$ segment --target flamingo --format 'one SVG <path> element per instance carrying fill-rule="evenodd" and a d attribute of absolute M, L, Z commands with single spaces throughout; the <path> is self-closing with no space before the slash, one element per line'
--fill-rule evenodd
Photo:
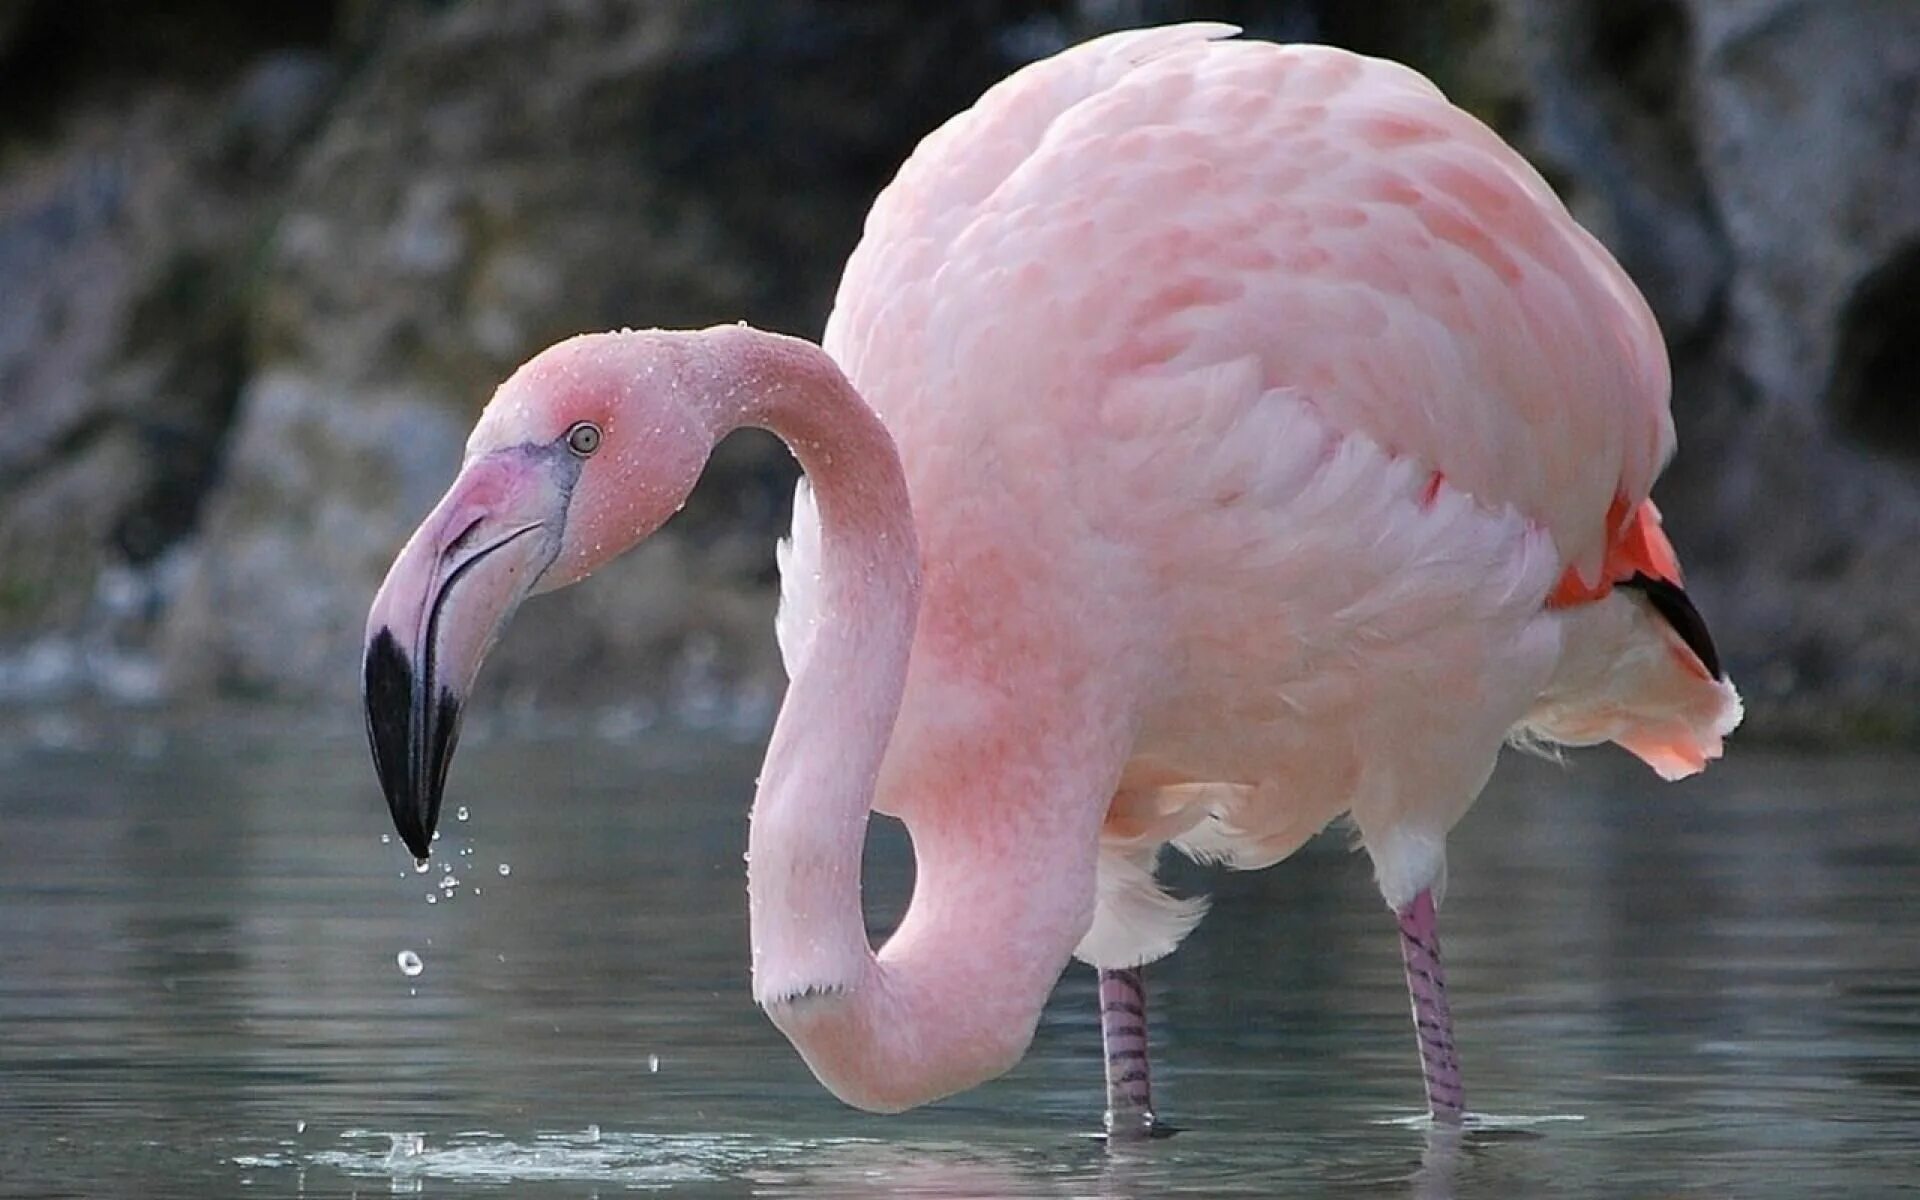
<path fill-rule="evenodd" d="M 1203 902 L 1169 896 L 1154 878 L 1163 847 L 1244 870 L 1278 863 L 1336 818 L 1351 817 L 1399 930 L 1431 1117 L 1458 1123 L 1465 1109 L 1437 930 L 1447 843 L 1509 740 L 1620 745 L 1672 779 L 1715 759 L 1741 713 L 1648 495 L 1673 446 L 1668 365 L 1655 321 L 1630 280 L 1517 153 L 1409 68 L 1324 47 L 1237 40 L 1233 26 L 1192 24 L 1107 35 L 1015 72 L 923 142 L 875 202 L 819 345 L 742 326 L 584 334 L 540 352 L 500 386 L 473 429 L 458 478 L 398 555 L 369 613 L 363 687 L 374 760 L 399 833 L 415 857 L 428 854 L 464 702 L 485 654 L 523 597 L 576 582 L 652 533 L 682 505 L 718 439 L 749 425 L 783 437 L 804 469 L 780 563 L 779 643 L 790 678 L 752 804 L 748 866 L 753 996 L 829 1090 L 860 1109 L 898 1111 L 978 1085 L 1014 1065 L 1070 958 L 1098 968 L 1111 1135 L 1154 1133 L 1142 967 L 1171 952 L 1202 917 Z M 871 810 L 905 822 L 917 865 L 910 907 L 877 953 L 862 920 L 860 855 Z"/>

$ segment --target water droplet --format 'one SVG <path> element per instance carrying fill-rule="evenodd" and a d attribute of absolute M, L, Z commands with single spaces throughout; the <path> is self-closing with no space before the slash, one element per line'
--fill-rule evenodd
<path fill-rule="evenodd" d="M 477 884 L 471 889 L 473 894 L 477 896 L 481 894 L 481 889 Z"/>
<path fill-rule="evenodd" d="M 463 805 L 457 808 L 456 813 L 457 820 L 464 822 L 469 819 L 469 811 L 468 807 Z"/>
<path fill-rule="evenodd" d="M 390 1163 L 420 1156 L 424 1151 L 424 1134 L 417 1132 L 390 1135 L 393 1142 L 386 1160 Z"/>
<path fill-rule="evenodd" d="M 296 1121 L 296 1134 L 302 1134 L 306 1131 L 307 1123 L 306 1119 L 300 1119 Z"/>
<path fill-rule="evenodd" d="M 426 873 L 430 868 L 431 864 L 429 859 L 425 858 L 415 859 L 414 868 L 415 873 L 420 874 Z"/>
<path fill-rule="evenodd" d="M 658 1054 L 648 1054 L 648 1068 L 650 1073 L 657 1073 L 660 1066 L 660 1060 Z"/>
<path fill-rule="evenodd" d="M 499 864 L 498 869 L 499 876 L 508 876 L 512 873 L 510 864 L 504 862 Z"/>
<path fill-rule="evenodd" d="M 439 883 L 439 887 L 444 891 L 453 891 L 458 887 L 460 880 L 450 872 L 443 876 Z"/>
<path fill-rule="evenodd" d="M 404 949 L 397 954 L 396 962 L 404 976 L 413 977 L 420 975 L 424 968 L 423 960 L 416 952 L 410 949 Z M 304 1129 L 304 1122 L 300 1123 Z"/>
<path fill-rule="evenodd" d="M 392 839 L 390 834 L 384 833 L 380 835 L 380 841 L 382 845 L 390 844 Z"/>
<path fill-rule="evenodd" d="M 439 898 L 437 893 L 429 892 L 426 896 L 426 902 L 429 904 L 436 904 Z"/>
<path fill-rule="evenodd" d="M 437 829 L 433 834 L 430 840 L 433 842 L 437 842 L 440 840 L 441 834 Z"/>

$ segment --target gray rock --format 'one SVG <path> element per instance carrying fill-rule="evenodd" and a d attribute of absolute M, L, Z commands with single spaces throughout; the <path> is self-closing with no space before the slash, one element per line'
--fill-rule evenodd
<path fill-rule="evenodd" d="M 0 576 L 0 636 L 55 630 L 74 632 L 87 625 L 95 581 L 112 564 L 149 564 L 189 531 L 196 502 L 211 479 L 240 382 L 241 284 L 223 257 L 252 215 L 245 201 L 211 192 L 197 175 L 206 156 L 197 131 L 208 107 L 186 97 L 159 96 L 123 120 L 83 119 L 60 148 L 0 181 L 0 279 L 6 279 L 7 303 L 0 307 Z"/>
<path fill-rule="evenodd" d="M 1728 386 L 1697 440 L 1723 465 L 1701 515 L 1704 533 L 1730 549 L 1709 560 L 1717 598 L 1767 694 L 1761 699 L 1795 724 L 1863 721 L 1920 731 L 1920 507 L 1920 225 L 1920 11 L 1905 0 L 1866 0 L 1845 4 L 1695 0 L 1698 135 L 1703 165 L 1735 260 L 1717 353 Z"/>
<path fill-rule="evenodd" d="M 1524 149 L 1642 286 L 1661 321 L 1673 353 L 1680 455 L 1658 492 L 1696 593 L 1750 702 L 1750 731 L 1920 737 L 1920 560 L 1909 549 L 1920 542 L 1920 278 L 1920 71 L 1920 6 L 1905 0 L 1550 0 L 1501 0 L 1470 38 L 1470 61 L 1511 63 L 1505 86 L 1470 88 L 1466 96 Z M 1447 65 L 1404 55 L 1437 75 Z"/>
<path fill-rule="evenodd" d="M 479 0 L 395 21 L 304 159 L 272 246 L 255 329 L 256 365 L 227 472 L 167 639 L 173 680 L 254 692 L 343 694 L 352 686 L 366 604 L 389 558 L 450 477 L 465 428 L 500 378 L 544 344 L 578 331 L 629 325 L 695 326 L 732 319 L 816 335 L 867 202 L 919 135 L 1011 66 L 991 44 L 987 19 L 960 5 L 943 16 L 789 3 L 734 10 L 699 2 L 553 4 Z M 496 657 L 489 694 L 579 697 L 653 687 L 692 655 L 728 683 L 772 679 L 771 546 L 794 474 L 788 455 L 767 439 L 726 447 L 685 515 L 644 554 L 584 588 L 544 602 L 545 620 L 524 622 Z"/>
<path fill-rule="evenodd" d="M 65 88 L 0 112 L 0 366 L 0 700 L 101 693 L 349 698 L 366 601 L 398 543 L 451 477 L 466 427 L 497 381 L 543 344 L 581 329 L 734 320 L 815 335 L 868 201 L 919 136 L 1017 64 L 1116 25 L 1212 16 L 1273 37 L 1319 37 L 1413 62 L 1521 146 L 1643 286 L 1671 339 L 1683 451 L 1659 494 L 1725 656 L 1751 697 L 1755 729 L 1920 737 L 1920 155 L 1920 6 L 1909 0 L 1216 0 L 968 0 L 950 5 L 483 0 L 321 6 L 298 17 L 212 3 L 126 14 L 103 0 L 0 3 L 0 98 L 20 46 L 70 45 L 75 62 L 45 75 Z M 792 463 L 768 438 L 726 444 L 688 509 L 664 534 L 587 586 L 537 601 L 500 649 L 483 694 L 505 704 L 662 698 L 697 713 L 778 689 L 771 634 L 771 541 L 784 522 Z M 200 56 L 170 54 L 190 29 L 206 32 Z M 159 645 L 164 678 L 140 657 Z"/>

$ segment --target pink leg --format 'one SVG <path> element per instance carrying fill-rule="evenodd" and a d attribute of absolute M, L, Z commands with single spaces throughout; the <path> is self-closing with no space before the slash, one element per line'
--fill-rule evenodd
<path fill-rule="evenodd" d="M 1452 1021 L 1438 939 L 1436 910 L 1430 891 L 1423 890 L 1398 915 L 1404 961 L 1430 1109 L 1434 1121 L 1456 1123 L 1463 1117 L 1464 1101 L 1460 1070 L 1454 1044 Z"/>
<path fill-rule="evenodd" d="M 1103 1045 L 1106 1061 L 1106 1096 L 1105 1128 L 1111 1140 L 1136 1140 L 1154 1136 L 1155 1119 L 1152 1111 L 1145 992 L 1140 968 L 1099 971 L 1099 996 Z"/>

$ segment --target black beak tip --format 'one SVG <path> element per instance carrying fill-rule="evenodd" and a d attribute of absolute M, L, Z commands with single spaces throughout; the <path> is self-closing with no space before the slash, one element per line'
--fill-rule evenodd
<path fill-rule="evenodd" d="M 390 629 L 383 627 L 370 641 L 364 667 L 363 694 L 369 740 L 375 765 L 398 834 L 416 860 L 428 857 L 441 805 L 442 784 L 458 723 L 458 707 L 450 693 L 443 691 L 438 704 L 429 710 L 412 665 Z"/>
<path fill-rule="evenodd" d="M 395 825 L 403 842 L 416 862 L 423 862 L 430 857 L 433 830 L 430 825 L 401 816 L 401 810 L 395 807 Z"/>

